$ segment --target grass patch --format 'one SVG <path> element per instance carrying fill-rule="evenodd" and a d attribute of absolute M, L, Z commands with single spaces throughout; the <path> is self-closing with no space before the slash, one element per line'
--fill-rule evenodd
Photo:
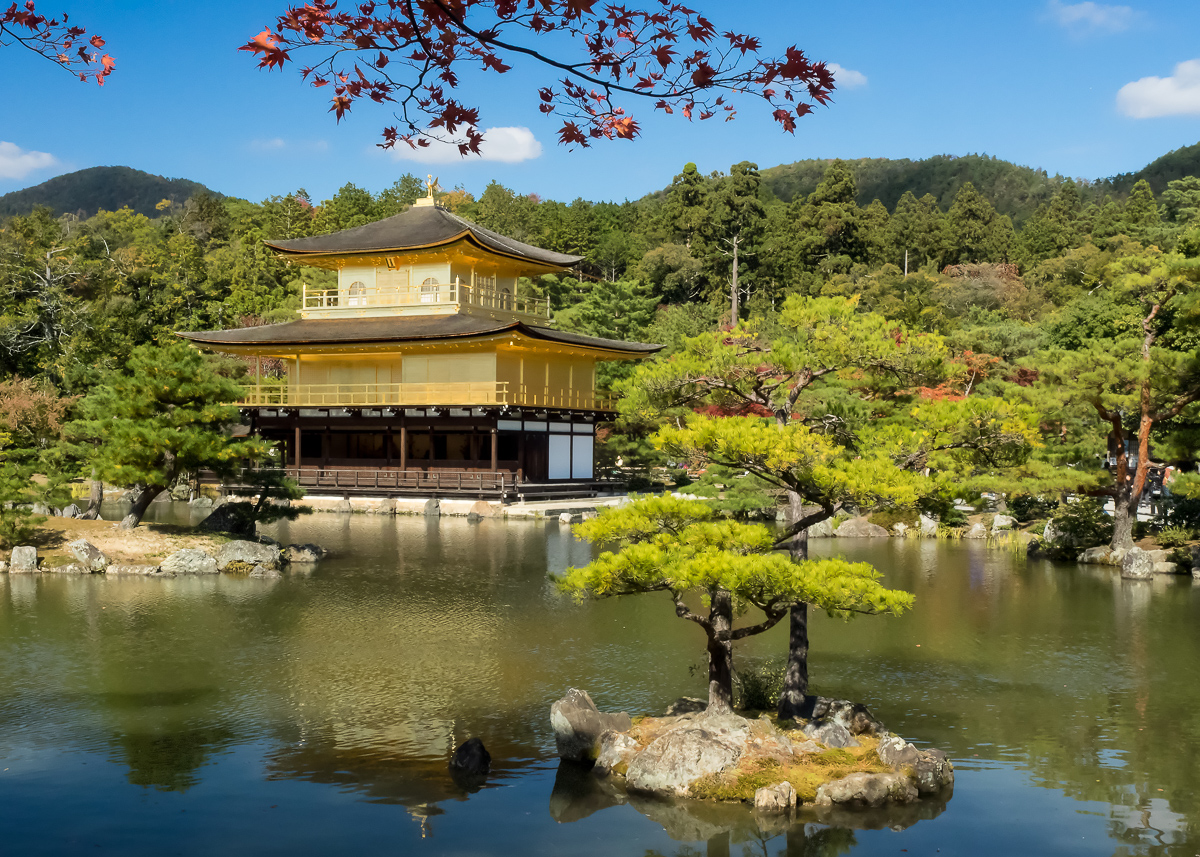
<path fill-rule="evenodd" d="M 850 748 L 829 749 L 813 754 L 797 754 L 786 764 L 774 758 L 744 757 L 733 770 L 700 779 L 691 786 L 689 793 L 691 797 L 704 800 L 753 802 L 756 789 L 773 786 L 784 781 L 791 783 L 800 801 L 809 802 L 815 800 L 817 789 L 823 784 L 857 772 L 884 773 L 892 771 L 877 757 L 878 740 L 867 736 L 857 736 L 862 746 Z M 806 740 L 802 734 L 795 733 L 790 736 L 797 741 Z"/>

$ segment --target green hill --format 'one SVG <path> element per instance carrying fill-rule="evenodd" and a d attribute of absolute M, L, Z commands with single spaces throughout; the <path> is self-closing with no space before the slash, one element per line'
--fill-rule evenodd
<path fill-rule="evenodd" d="M 1025 219 L 1043 202 L 1048 201 L 1064 178 L 1059 176 L 1049 177 L 1045 172 L 984 155 L 941 155 L 921 160 L 897 159 L 860 159 L 847 161 L 854 171 L 858 187 L 858 203 L 865 206 L 878 197 L 891 211 L 903 194 L 910 189 L 918 198 L 930 192 L 937 198 L 942 209 L 947 210 L 959 188 L 969 180 L 985 196 L 991 200 L 999 212 L 1010 215 L 1017 224 Z M 764 184 L 781 200 L 790 201 L 798 195 L 806 195 L 815 189 L 831 160 L 815 159 L 769 168 L 762 172 Z"/>
<path fill-rule="evenodd" d="M 918 198 L 930 192 L 937 198 L 943 211 L 948 209 L 958 189 L 969 180 L 1001 213 L 1010 215 L 1018 226 L 1034 212 L 1039 204 L 1048 201 L 1064 177 L 984 155 L 941 155 L 921 160 L 897 159 L 860 159 L 847 161 L 854 171 L 858 186 L 858 203 L 865 206 L 878 197 L 891 211 L 904 192 L 911 190 Z M 1138 180 L 1147 179 L 1156 194 L 1161 193 L 1170 181 L 1189 176 L 1200 176 L 1200 143 L 1168 153 L 1136 172 L 1080 183 L 1083 201 L 1101 200 L 1105 194 L 1126 196 Z M 812 193 L 832 160 L 812 159 L 762 170 L 763 184 L 779 199 L 786 201 Z"/>
<path fill-rule="evenodd" d="M 127 167 L 113 167 L 94 167 L 55 177 L 38 185 L 0 196 L 0 217 L 29 214 L 38 205 L 50 207 L 55 214 L 76 213 L 83 217 L 90 217 L 101 209 L 114 211 L 126 206 L 141 214 L 152 217 L 157 215 L 155 207 L 163 198 L 181 202 L 202 192 L 221 197 L 199 183 L 185 179 L 170 179 Z"/>
<path fill-rule="evenodd" d="M 1136 182 L 1142 179 L 1147 180 L 1156 195 L 1161 193 L 1169 182 L 1190 176 L 1200 176 L 1200 143 L 1190 146 L 1182 147 L 1158 158 L 1142 169 L 1134 173 L 1121 174 L 1106 181 L 1115 193 L 1126 194 Z"/>

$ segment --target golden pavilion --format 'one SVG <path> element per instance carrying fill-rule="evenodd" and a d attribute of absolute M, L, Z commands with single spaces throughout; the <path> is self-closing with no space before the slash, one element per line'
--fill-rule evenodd
<path fill-rule="evenodd" d="M 590 490 L 596 477 L 594 455 L 596 425 L 613 414 L 613 402 L 596 389 L 596 366 L 600 361 L 638 359 L 658 351 L 662 346 L 598 338 L 555 330 L 547 301 L 518 296 L 517 279 L 568 270 L 582 259 L 527 245 L 471 223 L 435 203 L 431 182 L 428 195 L 402 214 L 328 235 L 265 243 L 287 261 L 337 272 L 337 287 L 302 291 L 301 319 L 286 323 L 179 335 L 206 349 L 253 358 L 256 369 L 241 405 L 253 431 L 280 444 L 286 468 L 304 487 L 386 495 L 459 493 L 493 496 L 551 494 Z M 286 376 L 264 379 L 261 365 L 269 358 L 286 366 Z"/>

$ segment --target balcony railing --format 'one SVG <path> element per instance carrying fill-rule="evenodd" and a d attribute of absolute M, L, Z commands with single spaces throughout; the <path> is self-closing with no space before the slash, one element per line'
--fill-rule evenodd
<path fill-rule="evenodd" d="M 245 396 L 239 404 L 244 407 L 262 408 L 283 407 L 394 407 L 451 406 L 462 407 L 496 405 L 537 408 L 554 408 L 607 411 L 614 410 L 614 400 L 588 391 L 561 391 L 539 386 L 512 384 L 505 382 L 477 382 L 295 385 L 276 382 L 245 386 Z"/>
<path fill-rule="evenodd" d="M 401 286 L 356 284 L 347 288 L 311 289 L 305 286 L 302 295 L 302 309 L 313 311 L 335 310 L 348 312 L 361 309 L 405 307 L 455 307 L 461 304 L 487 309 L 546 318 L 550 317 L 549 300 L 514 295 L 504 290 L 478 285 L 472 286 L 457 279 L 450 283 L 431 283 Z"/>

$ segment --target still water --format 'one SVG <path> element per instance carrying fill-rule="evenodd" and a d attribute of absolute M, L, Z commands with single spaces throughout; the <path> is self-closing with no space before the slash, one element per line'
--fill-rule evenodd
<path fill-rule="evenodd" d="M 676 618 L 665 596 L 643 596 L 579 605 L 557 594 L 547 575 L 590 559 L 591 549 L 554 523 L 315 515 L 271 530 L 283 542 L 315 541 L 336 552 L 318 567 L 274 581 L 227 578 L 149 580 L 0 575 L 0 854 L 141 854 L 765 855 L 899 854 L 1026 855 L 1200 855 L 1200 587 L 1185 578 L 1123 583 L 1110 572 L 1034 561 L 974 544 L 911 541 L 817 542 L 814 550 L 875 562 L 890 584 L 916 593 L 916 608 L 902 619 L 814 620 L 811 671 L 820 693 L 865 701 L 894 732 L 949 752 L 958 772 L 953 798 L 909 811 L 763 832 L 739 806 L 713 811 L 648 802 L 614 805 L 556 762 L 548 715 L 550 704 L 572 685 L 588 689 L 600 707 L 653 714 L 679 696 L 704 694 L 700 630 Z M 495 759 L 488 787 L 469 794 L 448 778 L 445 763 L 456 744 L 480 735 Z M 783 655 L 783 627 L 741 645 L 735 656 L 742 664 Z"/>

